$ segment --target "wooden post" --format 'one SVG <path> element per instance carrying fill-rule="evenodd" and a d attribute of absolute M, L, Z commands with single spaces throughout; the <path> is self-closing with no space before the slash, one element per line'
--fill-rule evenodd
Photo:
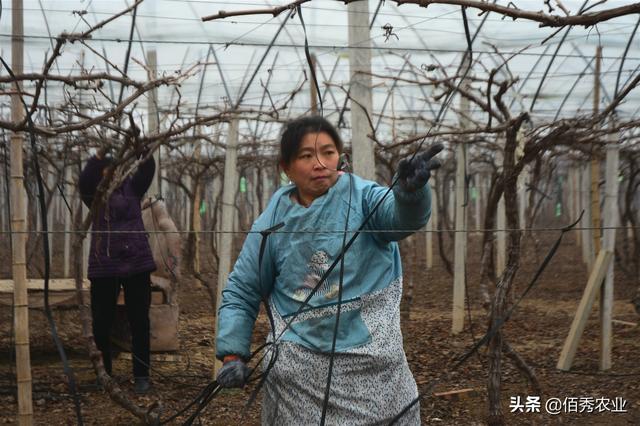
<path fill-rule="evenodd" d="M 476 197 L 474 201 L 474 209 L 475 227 L 476 231 L 480 231 L 482 224 L 482 217 L 481 213 L 482 207 L 481 199 L 482 191 L 481 192 L 482 179 L 480 174 L 476 173 L 474 176 L 474 184 Z"/>
<path fill-rule="evenodd" d="M 467 215 L 467 205 L 468 201 L 466 196 L 467 160 L 467 145 L 462 141 L 456 147 L 456 181 L 455 204 L 455 226 L 454 249 L 454 275 L 452 321 L 452 333 L 457 334 L 463 331 L 464 325 L 465 292 L 466 282 Z M 470 107 L 469 100 L 461 95 L 460 102 L 460 125 L 463 130 L 469 128 L 469 121 Z M 469 55 L 465 56 L 464 74 L 466 75 L 471 65 Z M 469 90 L 469 80 L 465 79 L 461 84 Z"/>
<path fill-rule="evenodd" d="M 480 174 L 479 181 L 479 202 L 480 226 L 480 230 L 484 225 L 484 215 L 486 207 L 487 194 L 489 183 L 489 176 L 484 174 Z"/>
<path fill-rule="evenodd" d="M 465 286 L 465 274 L 467 235 L 465 195 L 467 153 L 465 144 L 459 143 L 456 147 L 456 162 L 457 166 L 456 173 L 455 212 L 455 228 L 454 269 L 453 310 L 452 333 L 455 334 L 462 332 L 464 327 Z"/>
<path fill-rule="evenodd" d="M 83 255 L 82 263 L 82 270 L 83 274 L 82 278 L 87 280 L 88 276 L 88 269 L 90 246 L 90 238 L 84 238 L 82 244 L 82 257 Z M 81 220 L 89 214 L 89 208 L 82 202 L 80 194 L 78 189 L 78 202 L 81 206 L 82 215 Z"/>
<path fill-rule="evenodd" d="M 255 167 L 251 169 L 251 179 L 248 183 L 247 194 L 251 197 L 252 211 L 252 217 L 251 224 L 256 220 L 260 213 L 260 203 L 258 197 L 257 190 L 258 186 L 257 183 L 260 178 L 259 172 L 258 168 Z"/>
<path fill-rule="evenodd" d="M 375 166 L 374 147 L 367 136 L 372 131 L 369 119 L 372 109 L 371 80 L 371 58 L 369 20 L 369 1 L 348 2 L 348 44 L 353 47 L 349 52 L 350 85 L 349 92 L 352 99 L 351 106 L 351 136 L 353 155 L 353 165 L 354 173 L 366 179 L 375 180 Z"/>
<path fill-rule="evenodd" d="M 72 213 L 67 209 L 65 204 L 63 211 L 64 213 L 64 249 L 63 253 L 64 261 L 64 278 L 70 278 L 71 262 L 70 251 L 71 247 Z M 65 196 L 70 203 L 70 205 L 73 205 L 73 201 L 71 197 L 72 192 L 69 190 L 72 180 L 72 167 L 68 164 L 65 169 L 64 182 L 63 188 Z"/>
<path fill-rule="evenodd" d="M 498 202 L 496 213 L 496 275 L 499 277 L 503 272 L 506 266 L 506 218 L 504 194 L 502 194 Z M 504 155 L 502 151 L 498 151 L 496 155 L 497 157 L 497 163 L 501 172 L 503 167 Z M 504 143 L 505 145 L 504 136 L 498 139 L 500 145 L 504 150 Z"/>
<path fill-rule="evenodd" d="M 433 238 L 434 232 L 437 228 L 438 210 L 438 196 L 436 190 L 437 186 L 435 182 L 436 177 L 434 175 L 430 181 L 432 195 L 431 202 L 431 217 L 426 225 L 426 232 L 425 236 L 426 240 L 426 265 L 430 270 L 433 266 Z"/>
<path fill-rule="evenodd" d="M 402 286 L 403 286 L 403 291 L 400 309 L 401 320 L 404 321 L 410 320 L 411 310 L 414 298 L 414 284 L 416 276 L 415 269 L 409 273 L 409 268 L 405 268 L 408 272 L 404 274 Z M 402 257 L 406 263 L 408 265 L 417 263 L 417 251 L 416 242 L 417 234 L 413 234 L 405 240 L 406 253 Z"/>
<path fill-rule="evenodd" d="M 603 243 L 603 250 L 613 253 L 611 261 L 607 270 L 605 281 L 601 291 L 600 306 L 601 343 L 600 362 L 600 370 L 607 370 L 611 368 L 612 336 L 612 321 L 613 299 L 615 247 L 615 241 L 616 227 L 618 223 L 618 175 L 619 147 L 614 143 L 607 145 L 606 162 L 606 176 L 604 208 L 605 214 L 605 227 Z"/>
<path fill-rule="evenodd" d="M 200 274 L 200 235 L 202 228 L 201 224 L 200 207 L 202 199 L 201 194 L 201 185 L 200 178 L 197 178 L 194 183 L 192 190 L 194 195 L 192 209 L 192 231 L 194 232 L 193 265 L 194 272 Z M 201 145 L 198 141 L 194 154 L 194 159 L 196 164 L 200 162 L 201 152 Z"/>
<path fill-rule="evenodd" d="M 262 167 L 261 171 L 262 187 L 262 210 L 265 210 L 271 197 L 272 191 L 272 180 L 269 175 L 269 169 L 266 167 Z"/>
<path fill-rule="evenodd" d="M 235 196 L 233 202 L 232 200 L 233 212 L 233 225 L 232 230 L 234 234 L 238 232 L 240 229 L 240 218 L 238 210 L 235 207 L 237 196 L 237 192 Z"/>
<path fill-rule="evenodd" d="M 148 134 L 151 135 L 158 133 L 159 129 L 157 106 L 157 88 L 154 88 L 148 92 L 148 105 L 147 114 Z M 160 150 L 158 149 L 153 154 L 156 165 L 155 175 L 147 192 L 150 196 L 156 196 L 160 194 L 161 182 L 161 177 L 159 172 L 160 168 Z M 149 49 L 147 52 L 147 65 L 149 69 L 148 80 L 155 80 L 157 75 L 157 53 L 155 49 Z"/>
<path fill-rule="evenodd" d="M 55 206 L 55 222 L 60 225 L 64 223 L 64 220 L 66 212 L 66 207 L 62 196 L 59 191 L 58 184 L 61 189 L 63 185 L 64 174 L 62 170 L 60 175 L 57 180 L 56 186 L 52 188 L 53 197 L 56 201 Z M 65 167 L 65 169 L 69 167 Z"/>
<path fill-rule="evenodd" d="M 593 243 L 593 247 L 592 252 L 597 254 L 600 250 L 601 234 L 600 195 L 600 190 L 599 186 L 600 176 L 600 163 L 599 156 L 594 153 L 590 164 L 591 170 L 591 183 L 590 187 L 591 191 L 591 227 L 593 228 L 591 231 L 591 236 Z"/>
<path fill-rule="evenodd" d="M 526 208 L 527 204 L 526 189 L 526 184 L 528 177 L 528 168 L 526 165 L 522 170 L 517 179 L 517 188 L 518 210 L 519 227 L 523 230 L 523 234 L 525 233 L 524 229 L 526 226 Z M 520 128 L 517 135 L 517 145 L 515 153 L 517 162 L 524 156 L 524 151 L 525 139 L 523 129 Z M 515 293 L 514 288 L 512 288 L 512 295 Z"/>
<path fill-rule="evenodd" d="M 581 204 L 580 189 L 580 174 L 579 167 L 571 167 L 571 188 L 573 204 L 574 208 L 572 218 L 577 218 L 582 210 Z M 576 244 L 581 247 L 582 246 L 581 231 L 575 232 L 576 240 Z"/>
<path fill-rule="evenodd" d="M 453 221 L 455 220 L 455 181 L 450 179 L 447 183 L 448 187 L 449 195 L 448 199 L 447 212 L 449 218 Z"/>
<path fill-rule="evenodd" d="M 585 327 L 598 290 L 599 290 L 606 273 L 612 260 L 612 253 L 603 249 L 598 255 L 591 273 L 576 314 L 573 320 L 570 331 L 565 341 L 557 366 L 558 369 L 568 371 L 571 367 L 580 339 Z"/>
<path fill-rule="evenodd" d="M 82 278 L 85 279 L 88 277 L 88 266 L 90 246 L 90 238 L 84 238 L 82 241 L 82 270 L 83 274 Z M 78 202 L 81 207 L 81 220 L 89 214 L 89 208 L 82 202 L 82 198 L 78 187 L 76 187 L 76 192 L 78 195 Z M 85 51 L 81 49 L 80 56 L 80 67 L 82 71 L 84 71 Z M 86 113 L 86 109 L 83 103 L 82 92 L 79 93 L 79 100 L 80 110 L 83 114 Z M 81 151 L 80 157 L 81 159 L 81 164 L 86 164 L 84 160 L 88 160 L 88 151 Z"/>
<path fill-rule="evenodd" d="M 222 200 L 222 191 L 221 187 L 223 178 L 218 175 L 214 176 L 212 185 L 213 189 L 213 197 L 215 201 L 212 205 L 212 210 L 216 208 L 216 217 L 215 230 L 216 232 L 213 237 L 215 242 L 215 245 L 219 253 L 220 244 L 220 240 L 221 220 L 222 222 L 221 213 L 221 201 L 219 204 L 218 199 Z"/>
<path fill-rule="evenodd" d="M 518 177 L 518 185 L 517 183 L 518 190 L 519 212 L 519 226 L 525 233 L 524 229 L 526 226 L 526 219 L 527 197 L 526 185 L 528 178 L 528 170 L 526 166 Z"/>
<path fill-rule="evenodd" d="M 600 250 L 600 241 L 601 235 L 600 228 L 601 224 L 600 211 L 600 191 L 599 187 L 600 177 L 600 158 L 597 152 L 593 152 L 591 162 L 591 200 L 592 206 L 591 210 L 592 216 L 592 227 L 594 228 L 592 232 L 593 244 L 593 252 L 597 254 Z M 592 114 L 597 115 L 599 109 L 600 95 L 600 73 L 602 53 L 602 46 L 598 45 L 596 49 L 596 60 L 594 76 L 594 97 L 593 104 L 594 110 Z"/>
<path fill-rule="evenodd" d="M 51 251 L 55 253 L 55 242 L 57 238 L 56 233 L 50 231 L 55 231 L 55 219 L 56 217 L 54 213 L 59 197 L 51 196 L 47 211 L 47 221 L 49 233 L 49 246 Z M 55 169 L 51 169 L 48 167 L 42 168 L 46 174 L 47 187 L 51 189 L 52 196 L 56 192 L 54 190 L 56 182 L 56 177 L 54 174 Z M 52 268 L 55 256 L 51 256 Z M 46 195 L 44 200 L 46 201 Z M 46 202 L 45 206 L 46 209 Z"/>
<path fill-rule="evenodd" d="M 593 266 L 594 257 L 592 233 L 592 209 L 591 196 L 592 194 L 590 190 L 591 182 L 591 175 L 592 169 L 588 163 L 582 167 L 582 178 L 581 187 L 582 201 L 581 203 L 585 211 L 581 224 L 583 228 L 582 232 L 583 250 L 582 249 L 583 259 L 589 269 Z"/>
<path fill-rule="evenodd" d="M 496 249 L 496 273 L 499 277 L 503 272 L 506 265 L 506 217 L 504 196 L 501 196 L 497 208 L 497 219 L 496 224 L 498 231 L 497 230 Z"/>
<path fill-rule="evenodd" d="M 159 194 L 163 195 L 164 193 L 164 185 L 166 185 L 166 182 L 167 170 L 164 166 L 163 168 L 161 163 L 157 163 L 156 166 L 158 170 L 157 172 L 158 174 L 158 188 Z M 163 157 L 159 154 L 160 159 Z M 163 148 L 159 148 L 160 152 Z"/>
<path fill-rule="evenodd" d="M 229 232 L 234 228 L 235 200 L 238 184 L 237 155 L 239 124 L 238 119 L 235 118 L 230 122 L 228 138 L 226 146 L 222 200 L 222 214 L 220 242 L 218 249 L 220 262 L 218 266 L 217 292 L 216 303 L 216 336 L 217 334 L 217 315 L 221 302 L 222 296 L 222 292 L 226 285 L 229 274 L 231 270 L 231 262 L 233 238 L 233 233 Z M 216 377 L 221 364 L 216 358 L 214 369 L 214 374 Z"/>
<path fill-rule="evenodd" d="M 12 215 L 11 219 L 12 239 L 12 271 L 14 286 L 14 319 L 17 385 L 18 389 L 18 421 L 20 425 L 29 425 L 33 424 L 32 381 L 30 363 L 29 323 L 26 258 L 27 224 L 27 197 L 24 185 L 23 154 L 23 135 L 19 133 L 11 133 L 10 157 L 11 171 L 11 195 Z M 23 71 L 24 30 L 23 23 L 23 0 L 12 0 L 12 64 L 13 72 L 17 75 L 21 75 Z M 17 93 L 11 96 L 11 118 L 13 123 L 20 123 L 24 118 L 24 109 L 20 95 L 22 88 L 22 83 L 14 82 L 14 88 Z"/>
<path fill-rule="evenodd" d="M 191 204 L 191 200 L 188 194 L 185 191 L 184 196 L 184 203 L 182 204 L 183 208 L 182 213 L 182 217 L 183 229 L 187 230 L 191 229 L 191 216 L 190 214 L 191 210 L 190 208 Z M 188 188 L 192 188 L 192 180 L 190 175 L 185 175 L 185 186 Z"/>

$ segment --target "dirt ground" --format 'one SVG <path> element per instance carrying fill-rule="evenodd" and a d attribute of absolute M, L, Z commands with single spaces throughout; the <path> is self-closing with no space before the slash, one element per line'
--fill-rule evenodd
<path fill-rule="evenodd" d="M 598 303 L 595 304 L 570 372 L 560 372 L 555 367 L 588 277 L 574 234 L 568 234 L 537 286 L 523 301 L 505 327 L 505 338 L 534 370 L 542 388 L 542 394 L 538 395 L 509 360 L 503 362 L 503 407 L 508 425 L 582 424 L 587 425 L 640 425 L 640 328 L 637 324 L 640 320 L 629 302 L 634 290 L 633 280 L 616 269 L 613 351 L 613 368 L 606 372 L 598 372 L 599 342 Z M 433 391 L 437 393 L 471 388 L 457 399 L 426 395 L 421 404 L 422 423 L 438 425 L 473 425 L 486 423 L 488 405 L 486 388 L 488 359 L 483 349 L 455 372 L 449 373 L 454 358 L 463 352 L 486 331 L 486 317 L 477 287 L 480 253 L 478 236 L 473 236 L 469 245 L 468 281 L 471 319 L 465 318 L 465 331 L 455 336 L 451 334 L 452 279 L 437 256 L 434 269 L 426 269 L 422 260 L 407 267 L 409 275 L 414 275 L 414 296 L 409 318 L 402 323 L 406 354 L 419 387 L 424 392 L 434 380 L 440 381 Z M 165 359 L 152 358 L 154 390 L 150 396 L 134 397 L 130 380 L 130 358 L 123 354 L 114 361 L 114 374 L 130 397 L 140 405 L 162 404 L 164 420 L 190 402 L 211 379 L 214 358 L 213 339 L 214 316 L 208 291 L 197 280 L 186 278 L 180 286 L 180 351 Z M 72 399 L 67 388 L 62 367 L 42 312 L 31 310 L 31 336 L 34 415 L 36 424 L 72 424 L 76 423 Z M 106 393 L 97 387 L 94 373 L 81 340 L 78 316 L 75 311 L 56 311 L 55 318 L 79 383 L 85 424 L 91 425 L 136 423 L 136 418 L 111 401 Z M 14 423 L 17 411 L 10 307 L 0 305 L 0 423 Z M 223 392 L 208 405 L 200 419 L 206 425 L 259 424 L 260 397 L 243 418 L 243 406 L 251 393 L 250 389 Z M 557 232 L 536 234 L 537 245 L 530 239 L 525 240 L 522 266 L 518 272 L 515 293 L 520 294 L 556 238 Z M 512 398 L 521 398 L 523 404 L 528 397 L 540 396 L 540 413 L 511 411 Z M 583 413 L 573 413 L 567 404 L 558 415 L 546 412 L 545 404 L 555 398 L 570 404 L 577 401 Z M 259 318 L 254 341 L 256 345 L 263 341 L 268 327 L 264 315 Z M 626 412 L 613 413 L 607 402 L 624 399 Z M 417 258 L 424 259 L 424 243 L 420 237 L 416 251 Z M 0 268 L 3 277 L 10 273 L 6 262 Z M 204 267 L 211 268 L 211 262 L 207 260 Z"/>

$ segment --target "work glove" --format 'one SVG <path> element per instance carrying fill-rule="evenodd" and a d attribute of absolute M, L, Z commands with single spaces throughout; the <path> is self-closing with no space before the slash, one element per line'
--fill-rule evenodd
<path fill-rule="evenodd" d="M 224 388 L 241 388 L 245 386 L 248 377 L 250 373 L 250 369 L 245 363 L 245 362 L 238 358 L 225 362 L 218 373 L 216 380 L 218 384 Z"/>
<path fill-rule="evenodd" d="M 399 162 L 397 172 L 399 185 L 405 192 L 413 192 L 425 186 L 431 175 L 431 170 L 439 168 L 441 164 L 438 160 L 433 158 L 436 155 L 443 149 L 443 145 L 439 143 L 433 145 L 427 150 L 418 154 L 411 160 L 411 156 L 404 158 Z"/>

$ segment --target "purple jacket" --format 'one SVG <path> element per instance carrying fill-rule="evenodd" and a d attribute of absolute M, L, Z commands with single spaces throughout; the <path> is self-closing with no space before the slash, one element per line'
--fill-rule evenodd
<path fill-rule="evenodd" d="M 105 206 L 99 209 L 92 225 L 92 232 L 88 271 L 88 278 L 125 277 L 140 273 L 154 271 L 156 268 L 146 233 L 142 232 L 128 233 L 119 233 L 123 231 L 145 231 L 141 214 L 141 200 L 151 183 L 155 172 L 155 162 L 151 156 L 147 161 L 141 164 L 138 169 L 132 176 L 125 179 L 121 186 L 114 190 Z M 87 206 L 91 206 L 97 188 L 103 177 L 102 171 L 109 163 L 109 159 L 99 159 L 94 156 L 90 158 L 80 175 L 79 186 L 82 199 Z M 112 233 L 97 233 L 93 231 L 112 231 Z M 109 209 L 105 215 L 105 207 Z"/>

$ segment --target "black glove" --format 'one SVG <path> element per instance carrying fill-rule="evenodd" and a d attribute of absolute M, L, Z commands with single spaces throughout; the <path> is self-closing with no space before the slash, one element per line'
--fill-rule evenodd
<path fill-rule="evenodd" d="M 426 151 L 416 155 L 413 159 L 407 158 L 402 159 L 399 163 L 397 171 L 400 187 L 407 192 L 413 192 L 423 187 L 427 182 L 431 175 L 431 171 L 440 167 L 440 162 L 432 157 L 436 155 L 443 149 L 443 145 L 439 143 L 433 145 Z"/>
<path fill-rule="evenodd" d="M 244 362 L 240 359 L 235 359 L 230 361 L 225 362 L 219 371 L 216 380 L 218 384 L 224 388 L 242 388 L 246 384 L 246 380 L 250 374 L 250 370 Z"/>

